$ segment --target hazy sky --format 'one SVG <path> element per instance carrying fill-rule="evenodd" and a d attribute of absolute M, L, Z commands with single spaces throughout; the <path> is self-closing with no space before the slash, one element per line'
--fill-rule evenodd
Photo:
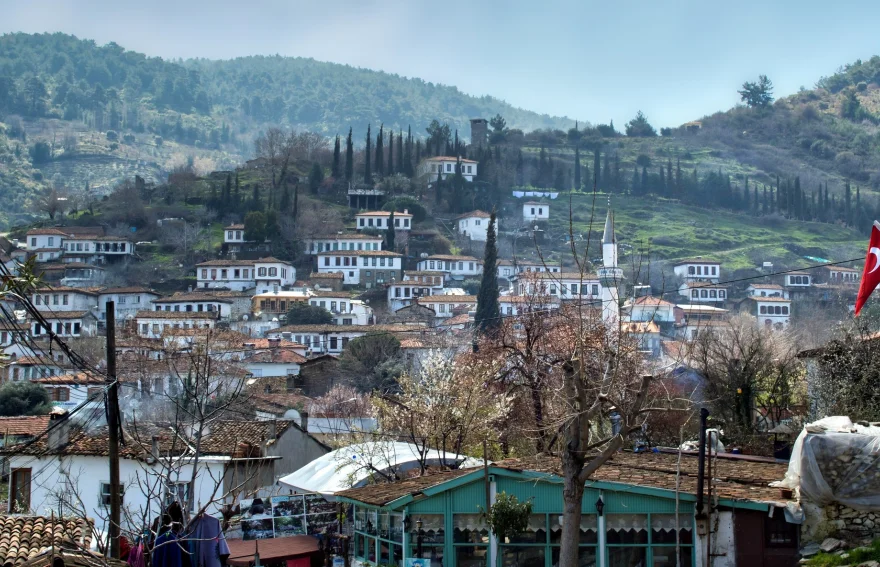
<path fill-rule="evenodd" d="M 809 87 L 844 63 L 880 53 L 880 37 L 875 29 L 880 18 L 880 1 L 845 0 L 838 5 L 812 0 L 664 0 L 541 0 L 452 0 L 425 2 L 418 0 L 173 0 L 46 0 L 24 1 L 0 0 L 0 32 L 66 32 L 104 44 L 113 40 L 125 48 L 167 58 L 227 58 L 256 54 L 281 54 L 349 64 L 457 86 L 461 91 L 476 95 L 490 94 L 526 109 L 596 122 L 612 119 L 619 128 L 641 108 L 656 126 L 675 125 L 736 104 L 740 84 L 764 72 L 774 81 L 777 96 L 795 92 L 801 85 Z"/>

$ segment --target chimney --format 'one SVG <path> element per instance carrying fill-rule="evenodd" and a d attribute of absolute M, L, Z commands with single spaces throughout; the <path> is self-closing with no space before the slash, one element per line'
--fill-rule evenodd
<path fill-rule="evenodd" d="M 308 432 L 308 421 L 309 415 L 307 411 L 301 411 L 300 414 L 300 425 L 303 430 L 303 431 Z"/>
<path fill-rule="evenodd" d="M 269 421 L 268 441 L 273 441 L 277 439 L 277 420 L 273 419 Z"/>
<path fill-rule="evenodd" d="M 69 432 L 70 424 L 67 412 L 61 413 L 53 413 L 50 416 L 50 420 L 47 438 L 48 447 L 50 451 L 59 450 L 65 447 L 69 442 Z"/>
<path fill-rule="evenodd" d="M 282 340 L 278 337 L 273 337 L 275 338 L 268 338 L 268 344 L 270 348 L 275 348 L 280 346 L 280 341 Z"/>
<path fill-rule="evenodd" d="M 191 285 L 189 286 L 188 286 L 187 290 L 188 292 L 192 292 L 193 290 L 193 286 Z"/>

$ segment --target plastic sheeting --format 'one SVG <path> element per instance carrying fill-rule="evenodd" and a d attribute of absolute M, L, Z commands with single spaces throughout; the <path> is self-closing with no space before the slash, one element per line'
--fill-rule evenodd
<path fill-rule="evenodd" d="M 806 425 L 794 443 L 788 470 L 784 479 L 771 485 L 799 490 L 801 498 L 821 506 L 837 503 L 861 510 L 880 510 L 880 426 L 855 424 L 847 416 L 831 416 Z"/>
<path fill-rule="evenodd" d="M 379 473 L 393 470 L 400 472 L 419 467 L 419 449 L 416 445 L 400 442 L 374 442 L 354 445 L 335 450 L 322 456 L 296 471 L 278 479 L 281 483 L 302 492 L 315 492 L 332 501 L 336 492 L 350 488 L 362 486 Z M 460 464 L 469 458 L 465 456 L 433 450 L 427 450 L 426 464 L 431 466 Z"/>

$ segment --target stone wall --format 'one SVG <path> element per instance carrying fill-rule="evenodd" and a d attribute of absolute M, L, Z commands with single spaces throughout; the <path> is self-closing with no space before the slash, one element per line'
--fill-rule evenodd
<path fill-rule="evenodd" d="M 880 511 L 866 511 L 858 510 L 839 504 L 834 504 L 823 507 L 801 501 L 805 514 L 805 520 L 801 527 L 801 537 L 802 543 L 820 542 L 826 538 L 831 537 L 857 544 L 863 544 L 867 541 L 880 538 Z"/>

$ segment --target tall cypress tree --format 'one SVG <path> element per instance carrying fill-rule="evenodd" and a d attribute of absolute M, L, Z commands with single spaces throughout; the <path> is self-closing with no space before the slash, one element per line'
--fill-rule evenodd
<path fill-rule="evenodd" d="M 757 184 L 756 182 L 753 189 L 754 197 L 754 213 L 756 216 L 760 213 L 759 200 L 759 196 Z"/>
<path fill-rule="evenodd" d="M 593 176 L 593 188 L 595 192 L 599 187 L 601 182 L 601 174 L 600 151 L 598 147 L 594 151 Z"/>
<path fill-rule="evenodd" d="M 493 208 L 487 230 L 487 236 L 484 255 L 483 270 L 477 301 L 475 320 L 478 329 L 484 333 L 491 333 L 498 329 L 501 324 L 499 298 L 499 292 L 497 276 L 496 214 Z"/>
<path fill-rule="evenodd" d="M 289 186 L 286 177 L 284 184 L 280 204 L 280 212 L 285 213 L 290 209 L 290 195 Z"/>
<path fill-rule="evenodd" d="M 602 176 L 603 182 L 603 186 L 607 191 L 611 186 L 611 174 L 609 158 L 607 151 L 604 155 Z"/>
<path fill-rule="evenodd" d="M 844 221 L 847 226 L 852 226 L 852 219 L 851 196 L 851 188 L 849 180 L 847 178 L 845 185 L 845 194 L 844 213 L 845 217 Z"/>
<path fill-rule="evenodd" d="M 405 167 L 403 161 L 403 141 L 402 130 L 399 130 L 397 141 L 397 162 L 396 173 L 406 173 Z"/>
<path fill-rule="evenodd" d="M 641 193 L 640 187 L 640 181 L 637 167 L 634 166 L 632 179 L 631 184 L 631 194 L 637 195 Z"/>
<path fill-rule="evenodd" d="M 576 145 L 575 154 L 574 177 L 574 191 L 581 191 L 581 168 L 579 152 L 579 146 Z"/>
<path fill-rule="evenodd" d="M 393 128 L 389 133 L 388 158 L 386 173 L 388 175 L 392 175 L 395 173 L 394 168 L 394 139 Z"/>
<path fill-rule="evenodd" d="M 341 149 L 340 138 L 338 133 L 335 138 L 333 158 L 331 174 L 335 179 L 339 179 L 341 171 L 340 172 L 341 162 Z"/>
<path fill-rule="evenodd" d="M 421 140 L 417 140 L 416 142 L 415 153 L 415 166 L 416 166 L 420 163 L 421 159 L 421 154 L 422 150 L 421 145 Z"/>
<path fill-rule="evenodd" d="M 371 146 L 372 142 L 371 135 L 371 127 L 372 126 L 368 125 L 368 130 L 366 136 L 365 161 L 364 178 L 364 183 L 369 185 L 372 184 L 371 159 Z"/>
<path fill-rule="evenodd" d="M 411 130 L 411 126 L 408 126 L 408 132 L 406 144 L 404 151 L 404 172 L 408 177 L 412 177 L 414 175 L 413 158 L 413 144 Z"/>
<path fill-rule="evenodd" d="M 384 125 L 381 123 L 379 132 L 377 135 L 375 150 L 375 173 L 381 177 L 384 176 L 384 169 L 385 165 L 384 158 Z"/>
<path fill-rule="evenodd" d="M 388 220 L 388 226 L 386 231 L 385 240 L 385 245 L 387 250 L 394 252 L 395 250 L 395 238 L 396 234 L 394 226 L 394 211 L 392 210 Z"/>
<path fill-rule="evenodd" d="M 345 177 L 346 181 L 351 182 L 353 178 L 353 151 L 352 128 L 350 128 L 346 143 L 346 152 L 345 173 Z"/>
<path fill-rule="evenodd" d="M 614 167 L 612 183 L 612 188 L 618 192 L 621 188 L 620 163 L 619 158 L 619 154 L 615 153 L 614 160 Z"/>

